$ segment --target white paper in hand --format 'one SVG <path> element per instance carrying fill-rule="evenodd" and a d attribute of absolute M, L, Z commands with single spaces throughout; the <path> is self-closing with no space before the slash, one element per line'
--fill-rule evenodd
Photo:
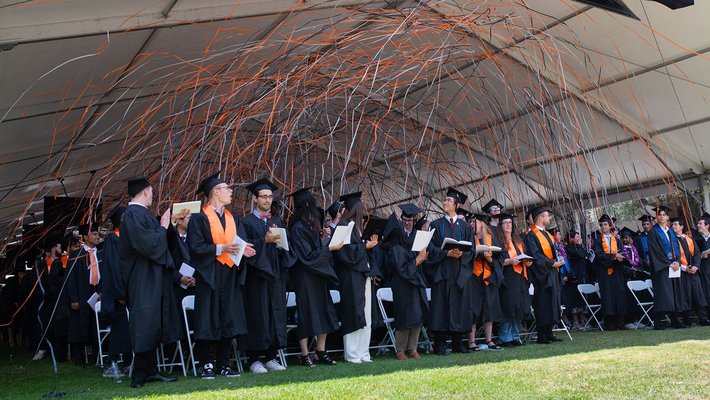
<path fill-rule="evenodd" d="M 233 244 L 237 244 L 239 246 L 239 250 L 236 254 L 230 253 L 229 256 L 236 265 L 239 265 L 241 261 L 243 255 L 247 244 L 244 240 L 237 235 L 235 235 L 233 242 Z"/>
<path fill-rule="evenodd" d="M 332 236 L 330 243 L 334 245 L 339 243 L 342 241 L 344 245 L 350 244 L 351 236 L 354 225 L 354 221 L 350 221 L 347 225 L 340 225 L 336 227 L 335 231 Z"/>
<path fill-rule="evenodd" d="M 286 251 L 289 251 L 289 246 L 287 238 L 287 234 L 286 229 L 283 228 L 273 227 L 271 229 L 270 227 L 270 232 L 275 235 L 279 235 L 280 237 L 279 241 L 276 243 L 277 247 L 282 249 Z"/>
<path fill-rule="evenodd" d="M 87 302 L 92 309 L 93 310 L 95 311 L 96 307 L 96 304 L 99 300 L 99 294 L 95 292 L 91 296 L 87 301 Z"/>
<path fill-rule="evenodd" d="M 680 278 L 681 276 L 681 271 L 680 267 L 677 271 L 673 271 L 673 270 L 670 266 L 669 268 L 669 278 Z"/>
<path fill-rule="evenodd" d="M 524 253 L 523 253 L 513 258 L 516 260 L 533 260 L 534 258 Z"/>
<path fill-rule="evenodd" d="M 424 231 L 420 230 L 416 231 L 416 234 L 411 251 L 418 252 L 427 248 L 433 236 L 435 229 L 430 230 L 432 231 Z"/>
<path fill-rule="evenodd" d="M 179 273 L 183 276 L 193 277 L 195 269 L 187 264 L 183 262 L 179 270 Z M 180 287 L 184 289 L 188 289 L 186 284 L 181 284 Z"/>

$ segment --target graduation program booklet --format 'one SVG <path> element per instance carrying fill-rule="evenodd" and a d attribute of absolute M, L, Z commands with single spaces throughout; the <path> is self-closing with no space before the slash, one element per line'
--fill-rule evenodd
<path fill-rule="evenodd" d="M 192 202 L 173 203 L 172 215 L 176 215 L 180 213 L 184 209 L 188 209 L 190 212 L 190 214 L 195 214 L 200 212 L 201 206 L 201 201 L 190 201 Z"/>
<path fill-rule="evenodd" d="M 289 246 L 287 238 L 287 234 L 286 229 L 283 228 L 273 227 L 271 229 L 270 227 L 270 232 L 275 235 L 279 235 L 280 237 L 279 241 L 276 243 L 277 247 L 282 249 L 286 251 L 289 251 Z"/>
<path fill-rule="evenodd" d="M 332 235 L 330 243 L 333 244 L 337 244 L 342 241 L 344 245 L 350 244 L 351 237 L 352 231 L 354 227 L 354 221 L 350 221 L 347 225 L 340 225 L 336 227 L 335 231 Z"/>
<path fill-rule="evenodd" d="M 91 309 L 95 311 L 96 305 L 96 304 L 99 300 L 99 294 L 96 292 L 91 295 L 91 296 L 87 301 L 87 302 L 91 308 Z"/>
<path fill-rule="evenodd" d="M 187 264 L 183 262 L 179 270 L 179 273 L 183 276 L 193 277 L 195 269 Z M 180 287 L 184 289 L 187 289 L 187 285 L 181 283 Z"/>
<path fill-rule="evenodd" d="M 229 256 L 236 265 L 239 265 L 243 256 L 247 243 L 246 241 L 245 241 L 237 235 L 235 235 L 233 242 L 233 244 L 235 244 L 239 245 L 239 250 L 237 254 L 234 254 L 230 253 Z"/>
<path fill-rule="evenodd" d="M 442 243 L 441 248 L 445 250 L 458 249 L 462 251 L 466 251 L 470 250 L 473 246 L 472 242 L 466 241 L 457 241 L 451 238 L 445 238 Z"/>
<path fill-rule="evenodd" d="M 477 245 L 476 247 L 475 245 L 476 255 L 489 251 L 494 252 L 499 252 L 503 250 L 500 247 L 494 246 L 481 245 Z"/>
<path fill-rule="evenodd" d="M 673 271 L 673 270 L 670 266 L 669 268 L 669 278 L 680 278 L 681 276 L 681 269 L 680 267 L 677 271 Z"/>
<path fill-rule="evenodd" d="M 534 258 L 524 253 L 523 253 L 513 258 L 516 260 L 533 260 Z"/>
<path fill-rule="evenodd" d="M 427 248 L 433 236 L 435 229 L 430 230 L 432 231 L 427 231 L 417 230 L 411 251 L 418 252 Z"/>

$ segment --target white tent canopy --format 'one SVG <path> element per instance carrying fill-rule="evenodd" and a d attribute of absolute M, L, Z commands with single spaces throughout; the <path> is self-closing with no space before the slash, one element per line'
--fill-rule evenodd
<path fill-rule="evenodd" d="M 314 185 L 325 203 L 347 190 L 363 189 L 371 207 L 384 209 L 404 200 L 425 203 L 448 185 L 462 186 L 474 200 L 471 209 L 494 197 L 510 208 L 545 202 L 575 209 L 701 186 L 710 154 L 709 60 L 710 42 L 710 4 L 703 2 L 675 12 L 653 1 L 627 0 L 627 4 L 641 18 L 640 22 L 572 1 L 545 0 L 509 1 L 354 1 L 221 0 L 93 1 L 31 2 L 0 0 L 0 227 L 11 232 L 28 212 L 41 213 L 43 195 L 89 196 L 110 203 L 121 199 L 127 176 L 149 174 L 162 202 L 191 199 L 199 178 L 218 168 L 237 183 L 268 175 L 285 190 Z"/>

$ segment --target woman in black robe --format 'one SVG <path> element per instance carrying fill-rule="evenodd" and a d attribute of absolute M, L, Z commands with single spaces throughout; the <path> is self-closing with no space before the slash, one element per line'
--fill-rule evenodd
<path fill-rule="evenodd" d="M 486 347 L 491 350 L 497 350 L 501 349 L 492 341 L 493 323 L 502 321 L 502 314 L 500 305 L 499 288 L 503 282 L 502 261 L 499 255 L 486 251 L 475 256 L 472 264 L 474 288 L 472 292 L 473 315 L 474 321 L 469 337 L 468 346 L 470 350 L 476 351 L 480 350 L 476 343 L 477 324 L 483 324 Z M 488 225 L 489 217 L 483 214 L 475 214 L 474 219 L 471 223 L 475 245 L 483 245 L 499 247 L 496 237 L 492 234 Z"/>
<path fill-rule="evenodd" d="M 602 307 L 602 311 L 605 317 L 604 330 L 613 330 L 624 329 L 624 319 L 628 311 L 626 294 L 627 290 L 623 274 L 623 257 L 620 253 L 622 248 L 621 243 L 611 232 L 612 219 L 604 214 L 599 220 L 601 234 L 595 236 L 594 242 L 595 262 L 594 262 L 600 290 Z"/>
<path fill-rule="evenodd" d="M 302 365 L 310 367 L 315 366 L 314 360 L 309 356 L 308 339 L 317 336 L 315 361 L 322 364 L 335 365 L 335 361 L 328 355 L 325 347 L 328 334 L 337 331 L 339 327 L 337 311 L 330 295 L 330 289 L 337 286 L 338 278 L 333 268 L 331 252 L 342 248 L 342 243 L 334 244 L 329 248 L 325 242 L 328 232 L 322 232 L 321 219 L 319 210 L 309 188 L 293 192 L 295 212 L 289 225 L 290 249 L 297 261 L 289 270 L 296 297 L 296 306 L 298 318 L 296 331 L 301 351 L 300 361 Z"/>
<path fill-rule="evenodd" d="M 568 235 L 569 237 L 569 242 L 565 247 L 568 258 L 568 266 L 565 266 L 562 271 L 563 280 L 562 295 L 562 300 L 568 314 L 573 325 L 572 329 L 583 329 L 585 322 L 584 314 L 586 310 L 585 302 L 577 288 L 578 284 L 584 284 L 588 283 L 587 262 L 589 254 L 584 244 L 580 233 L 571 230 Z"/>
<path fill-rule="evenodd" d="M 426 248 L 417 254 L 411 251 L 411 241 L 404 235 L 404 231 L 395 214 L 391 214 L 384 231 L 382 247 L 391 275 L 391 286 L 393 297 L 394 321 L 392 325 L 395 330 L 396 355 L 399 360 L 403 360 L 409 357 L 416 359 L 420 358 L 417 348 L 420 330 L 428 318 L 428 302 L 426 294 L 426 283 L 421 266 L 426 259 L 428 254 Z"/>

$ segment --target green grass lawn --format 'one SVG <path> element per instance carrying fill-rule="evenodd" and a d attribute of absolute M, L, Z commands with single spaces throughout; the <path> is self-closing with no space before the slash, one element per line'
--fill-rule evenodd
<path fill-rule="evenodd" d="M 99 368 L 59 365 L 59 382 L 54 381 L 50 360 L 31 362 L 29 353 L 23 350 L 0 348 L 0 398 L 41 398 L 44 393 L 54 390 L 66 393 L 66 399 L 141 398 L 171 399 L 272 398 L 316 398 L 321 399 L 348 398 L 407 398 L 411 399 L 444 398 L 488 398 L 505 399 L 528 398 L 567 398 L 710 399 L 710 327 L 694 327 L 682 330 L 573 333 L 575 339 L 549 345 L 532 345 L 495 352 L 485 351 L 462 355 L 440 356 L 428 355 L 419 360 L 396 361 L 391 354 L 376 357 L 373 364 L 351 365 L 342 362 L 333 367 L 321 366 L 311 369 L 298 366 L 293 358 L 287 371 L 256 376 L 245 372 L 240 378 L 205 381 L 192 377 L 182 378 L 171 384 L 151 383 L 140 389 L 129 388 L 129 378 L 119 384 L 102 377 Z"/>

